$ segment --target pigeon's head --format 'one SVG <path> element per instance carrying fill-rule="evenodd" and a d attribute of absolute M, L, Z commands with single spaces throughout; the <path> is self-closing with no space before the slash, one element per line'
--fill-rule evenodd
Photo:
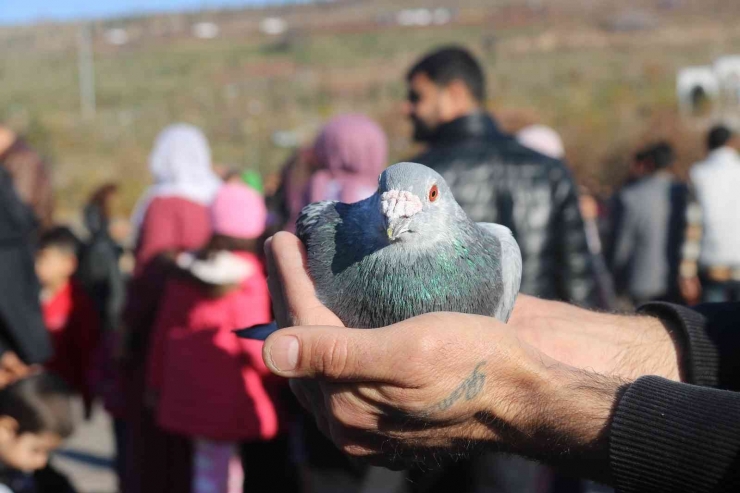
<path fill-rule="evenodd" d="M 445 230 L 448 223 L 459 219 L 461 210 L 442 176 L 426 166 L 415 163 L 405 162 L 390 166 L 380 175 L 378 192 L 380 200 L 380 205 L 388 238 L 392 242 L 430 240 L 438 236 Z"/>

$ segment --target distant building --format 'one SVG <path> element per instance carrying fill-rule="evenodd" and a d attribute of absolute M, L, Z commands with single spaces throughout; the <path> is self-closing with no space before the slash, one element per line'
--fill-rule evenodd
<path fill-rule="evenodd" d="M 680 109 L 683 115 L 688 116 L 719 117 L 718 116 L 740 118 L 740 56 L 733 55 L 718 58 L 712 65 L 687 67 L 680 69 L 677 75 L 676 86 L 678 100 Z"/>
<path fill-rule="evenodd" d="M 117 46 L 121 46 L 127 44 L 129 41 L 129 36 L 126 30 L 121 28 L 108 29 L 110 30 L 105 31 L 104 36 L 105 41 L 109 44 Z"/>
<path fill-rule="evenodd" d="M 217 37 L 220 33 L 220 29 L 218 25 L 212 22 L 201 22 L 193 25 L 192 28 L 192 34 L 196 37 L 200 39 L 212 39 Z"/>
<path fill-rule="evenodd" d="M 279 17 L 269 17 L 264 19 L 260 23 L 259 29 L 262 33 L 270 35 L 279 35 L 284 33 L 287 29 L 287 22 L 283 19 Z"/>

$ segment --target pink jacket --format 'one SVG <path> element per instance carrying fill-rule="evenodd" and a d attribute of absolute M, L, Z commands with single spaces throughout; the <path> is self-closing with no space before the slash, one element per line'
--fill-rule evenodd
<path fill-rule="evenodd" d="M 269 292 L 263 270 L 256 256 L 244 253 L 244 257 L 255 264 L 254 274 L 244 281 L 240 289 L 219 298 L 208 297 L 196 284 L 182 280 L 170 280 L 165 291 L 154 328 L 154 337 L 149 358 L 148 383 L 151 388 L 158 391 L 157 420 L 161 427 L 171 432 L 216 440 L 241 441 L 269 440 L 281 431 L 277 396 L 286 382 L 271 375 L 261 359 L 262 342 L 239 339 L 233 334 L 233 330 L 271 321 Z"/>

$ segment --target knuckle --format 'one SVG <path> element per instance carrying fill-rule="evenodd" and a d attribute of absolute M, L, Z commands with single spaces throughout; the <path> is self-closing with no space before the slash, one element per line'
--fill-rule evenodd
<path fill-rule="evenodd" d="M 356 419 L 356 415 L 342 398 L 335 396 L 330 401 L 330 411 L 334 419 L 339 423 L 344 426 L 350 427 L 355 425 Z"/>
<path fill-rule="evenodd" d="M 374 455 L 374 451 L 364 446 L 354 443 L 345 443 L 341 448 L 342 452 L 350 456 L 358 458 L 362 458 L 369 457 Z"/>
<path fill-rule="evenodd" d="M 320 373 L 330 379 L 335 379 L 343 376 L 347 368 L 348 360 L 348 348 L 346 339 L 332 336 L 327 336 L 320 338 L 317 342 L 318 350 L 313 351 L 312 358 L 313 358 L 312 365 Z"/>
<path fill-rule="evenodd" d="M 438 355 L 442 346 L 443 342 L 439 337 L 438 334 L 424 332 L 414 339 L 414 350 L 420 359 L 425 360 L 436 358 Z"/>

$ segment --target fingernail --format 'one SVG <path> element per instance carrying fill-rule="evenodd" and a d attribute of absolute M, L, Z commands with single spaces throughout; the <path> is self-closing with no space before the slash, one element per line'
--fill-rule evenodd
<path fill-rule="evenodd" d="M 291 371 L 295 369 L 298 363 L 299 347 L 299 340 L 294 336 L 281 336 L 270 346 L 270 358 L 273 365 L 278 371 Z"/>

